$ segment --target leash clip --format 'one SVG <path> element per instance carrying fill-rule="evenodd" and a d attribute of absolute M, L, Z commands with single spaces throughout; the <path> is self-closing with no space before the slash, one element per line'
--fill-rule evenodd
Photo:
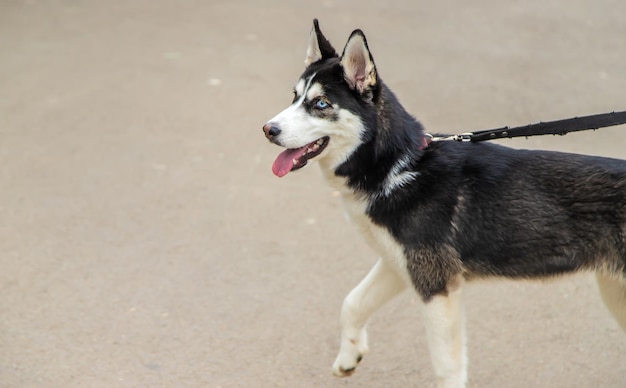
<path fill-rule="evenodd" d="M 464 133 L 456 135 L 453 137 L 455 141 L 467 142 L 471 141 L 471 139 L 473 135 L 473 133 L 469 132 L 468 133 Z"/>

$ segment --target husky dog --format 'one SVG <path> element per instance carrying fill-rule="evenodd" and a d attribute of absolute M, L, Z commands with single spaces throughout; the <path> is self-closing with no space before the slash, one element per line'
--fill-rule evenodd
<path fill-rule="evenodd" d="M 306 51 L 306 69 L 295 85 L 293 104 L 263 125 L 264 134 L 272 143 L 286 148 L 275 161 L 271 170 L 279 177 L 301 168 L 315 157 L 328 183 L 340 192 L 347 214 L 380 258 L 370 272 L 346 297 L 341 310 L 341 345 L 332 370 L 338 376 L 350 376 L 368 349 L 365 327 L 369 316 L 410 284 L 423 300 L 428 344 L 439 387 L 463 387 L 467 379 L 467 363 L 461 290 L 466 281 L 492 277 L 523 279 L 542 278 L 578 271 L 595 271 L 603 300 L 622 328 L 626 331 L 626 161 L 614 159 L 545 151 L 517 150 L 493 144 L 432 140 L 417 120 L 404 110 L 393 93 L 381 80 L 362 30 L 352 32 L 340 57 L 324 36 L 315 20 Z"/>

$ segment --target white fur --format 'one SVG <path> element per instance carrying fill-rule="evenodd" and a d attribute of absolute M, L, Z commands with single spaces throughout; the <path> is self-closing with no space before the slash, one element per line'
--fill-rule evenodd
<path fill-rule="evenodd" d="M 346 79 L 349 84 L 360 92 L 363 92 L 367 87 L 375 84 L 377 80 L 375 66 L 371 59 L 370 55 L 363 36 L 359 34 L 355 34 L 350 39 L 345 46 L 343 55 L 341 59 L 341 64 L 344 69 Z"/>
<path fill-rule="evenodd" d="M 367 200 L 358 198 L 345 184 L 344 179 L 335 176 L 331 170 L 325 170 L 322 164 L 322 170 L 329 183 L 340 192 L 347 214 L 371 247 L 381 258 L 367 275 L 345 298 L 341 312 L 341 336 L 340 349 L 333 366 L 333 373 L 338 376 L 347 376 L 353 373 L 360 359 L 368 350 L 367 335 L 365 326 L 371 315 L 387 302 L 404 290 L 410 281 L 403 247 L 393 238 L 387 230 L 372 223 L 366 214 Z M 461 296 L 463 278 L 458 278 L 458 289 L 451 290 L 447 296 L 436 296 L 425 305 L 425 320 L 432 363 L 438 379 L 438 387 L 464 387 L 467 377 L 467 364 L 464 323 Z"/>
<path fill-rule="evenodd" d="M 357 195 L 346 183 L 345 178 L 336 176 L 334 172 L 339 165 L 347 160 L 360 144 L 364 126 L 359 117 L 335 103 L 333 107 L 339 119 L 333 121 L 312 116 L 305 110 L 304 103 L 323 95 L 323 86 L 316 82 L 314 74 L 306 79 L 300 79 L 295 87 L 297 100 L 269 121 L 282 130 L 274 141 L 288 148 L 298 148 L 326 136 L 330 138 L 326 149 L 313 160 L 318 160 L 323 173 L 330 185 L 340 192 L 348 218 L 354 223 L 372 249 L 381 257 L 369 273 L 345 298 L 341 313 L 341 343 L 339 352 L 333 366 L 333 373 L 339 376 L 347 376 L 353 372 L 361 358 L 368 350 L 366 324 L 372 314 L 388 301 L 400 293 L 411 283 L 403 248 L 386 229 L 374 224 L 366 213 L 371 199 Z M 446 296 L 435 296 L 425 307 L 426 322 L 433 363 L 441 387 L 462 387 L 466 379 L 465 343 L 459 288 Z M 419 173 L 407 170 L 411 159 L 407 156 L 400 159 L 390 170 L 379 195 L 388 196 L 395 190 L 414 180 Z M 344 66 L 353 66 L 359 77 L 357 83 L 375 80 L 373 65 L 363 51 L 364 39 L 358 38 L 345 50 L 353 59 Z M 320 55 L 316 50 L 317 38 L 313 34 L 307 54 L 307 61 L 314 60 Z"/>
<path fill-rule="evenodd" d="M 360 119 L 348 110 L 343 109 L 337 104 L 332 105 L 338 116 L 336 122 L 309 115 L 303 105 L 305 100 L 309 101 L 323 94 L 323 87 L 318 83 L 314 82 L 315 74 L 305 80 L 299 80 L 295 88 L 298 97 L 296 101 L 268 122 L 281 128 L 281 133 L 276 137 L 276 141 L 281 145 L 287 148 L 299 148 L 326 136 L 331 137 L 328 145 L 324 151 L 311 161 L 319 161 L 325 165 L 325 169 L 333 170 L 346 160 L 356 149 L 360 143 L 360 138 L 364 128 Z"/>
<path fill-rule="evenodd" d="M 304 93 L 308 80 L 302 79 L 300 79 L 294 88 L 295 91 L 297 96 L 302 96 Z"/>
<path fill-rule="evenodd" d="M 379 256 L 383 258 L 393 270 L 397 272 L 404 282 L 410 283 L 410 279 L 407 270 L 407 263 L 404 253 L 404 249 L 389 232 L 386 228 L 381 227 L 373 223 L 366 213 L 367 203 L 365 200 L 356 198 L 353 193 L 344 193 L 342 196 L 343 204 L 350 219 L 355 225 L 368 244 Z"/>
<path fill-rule="evenodd" d="M 465 334 L 464 312 L 461 297 L 463 279 L 460 276 L 458 289 L 450 290 L 447 295 L 437 295 L 425 304 L 424 313 L 428 344 L 434 371 L 437 378 L 437 384 L 439 388 L 456 388 L 465 386 L 467 378 L 467 356 Z"/>
<path fill-rule="evenodd" d="M 335 104 L 334 108 L 338 113 L 338 120 L 334 122 L 323 120 L 325 126 L 324 131 L 330 138 L 329 144 L 324 152 L 317 159 L 322 163 L 324 163 L 325 167 L 334 170 L 348 159 L 361 143 L 361 135 L 365 129 L 359 117 Z"/>
<path fill-rule="evenodd" d="M 282 130 L 279 136 L 279 141 L 281 145 L 287 148 L 299 148 L 321 137 L 312 137 L 310 133 L 312 128 L 314 128 L 315 123 L 311 122 L 311 118 L 302 106 L 306 97 L 306 93 L 310 86 L 315 74 L 304 80 L 299 80 L 295 87 L 296 95 L 300 97 L 288 107 L 270 120 L 269 123 L 276 125 Z"/>
<path fill-rule="evenodd" d="M 408 154 L 406 156 L 398 160 L 394 166 L 392 167 L 383 184 L 383 188 L 381 194 L 386 197 L 390 195 L 393 191 L 409 183 L 415 179 L 420 173 L 413 171 L 405 171 L 410 162 L 410 158 Z"/>
<path fill-rule="evenodd" d="M 321 84 L 316 82 L 309 87 L 306 93 L 306 99 L 307 101 L 311 101 L 322 94 L 323 90 L 323 88 Z"/>
<path fill-rule="evenodd" d="M 368 204 L 366 198 L 358 198 L 354 193 L 345 183 L 345 179 L 336 176 L 333 169 L 325 168 L 325 163 L 321 163 L 322 171 L 331 186 L 340 191 L 347 217 L 354 223 L 371 248 L 381 257 L 369 273 L 348 295 L 344 301 L 341 312 L 341 343 L 339 352 L 333 366 L 333 373 L 338 376 L 346 376 L 351 375 L 361 358 L 368 350 L 367 335 L 365 326 L 371 315 L 387 302 L 404 290 L 410 282 L 404 250 L 400 244 L 395 240 L 387 230 L 372 223 L 366 212 Z"/>
<path fill-rule="evenodd" d="M 345 297 L 341 314 L 341 343 L 339 352 L 333 366 L 333 373 L 339 376 L 347 376 L 353 372 L 361 358 L 368 351 L 367 336 L 365 326 L 370 316 L 384 304 L 405 289 L 410 282 L 404 249 L 386 229 L 374 224 L 366 213 L 371 198 L 359 197 L 346 183 L 344 178 L 335 175 L 334 170 L 349 157 L 361 143 L 361 137 L 364 127 L 359 117 L 335 104 L 333 108 L 337 112 L 338 120 L 332 121 L 310 116 L 302 104 L 323 94 L 323 86 L 315 82 L 314 75 L 305 80 L 300 80 L 295 87 L 298 98 L 294 103 L 270 121 L 281 129 L 278 141 L 285 147 L 298 148 L 325 136 L 331 137 L 327 147 L 315 160 L 319 161 L 323 173 L 330 185 L 340 192 L 347 215 L 356 226 L 372 249 L 381 257 L 366 277 Z M 425 314 L 433 365 L 441 387 L 463 387 L 466 379 L 466 363 L 464 333 L 459 289 L 446 296 L 435 296 L 425 307 Z M 415 179 L 417 172 L 406 171 L 410 161 L 407 155 L 394 165 L 386 178 L 380 195 L 386 196 Z"/>
<path fill-rule="evenodd" d="M 379 259 L 377 263 L 363 280 L 348 295 L 344 301 L 341 312 L 341 345 L 339 353 L 333 365 L 333 373 L 338 376 L 351 374 L 363 355 L 368 351 L 367 335 L 365 326 L 371 315 L 384 304 L 405 289 L 407 284 L 385 260 Z"/>
<path fill-rule="evenodd" d="M 316 32 L 314 28 L 310 33 L 309 40 L 305 60 L 305 65 L 308 66 L 312 63 L 316 62 L 322 58 L 321 50 L 320 50 Z"/>

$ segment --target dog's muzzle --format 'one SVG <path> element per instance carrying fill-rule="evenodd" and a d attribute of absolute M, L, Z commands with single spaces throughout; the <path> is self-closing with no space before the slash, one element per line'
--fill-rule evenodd
<path fill-rule="evenodd" d="M 263 131 L 267 139 L 273 142 L 274 142 L 274 138 L 280 134 L 281 133 L 281 129 L 276 125 L 270 122 L 271 123 L 266 123 L 263 127 Z"/>

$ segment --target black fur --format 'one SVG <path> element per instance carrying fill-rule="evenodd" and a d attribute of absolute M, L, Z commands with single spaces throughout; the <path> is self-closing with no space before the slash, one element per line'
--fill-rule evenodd
<path fill-rule="evenodd" d="M 626 330 L 626 161 L 558 152 L 517 150 L 495 144 L 432 140 L 419 122 L 407 112 L 379 77 L 363 33 L 359 29 L 352 33 L 340 58 L 324 37 L 315 21 L 307 52 L 307 67 L 301 79 L 316 87 L 310 96 L 296 96 L 296 103 L 264 125 L 263 131 L 270 141 L 282 146 L 279 135 L 272 135 L 271 130 L 283 125 L 294 148 L 278 158 L 279 168 L 273 172 L 282 177 L 288 164 L 282 158 L 312 149 L 307 160 L 319 155 L 323 173 L 343 197 L 349 215 L 381 258 L 367 276 L 344 300 L 341 317 L 342 333 L 341 348 L 333 366 L 333 374 L 347 377 L 353 373 L 367 346 L 365 324 L 374 311 L 401 290 L 400 284 L 407 275 L 424 301 L 433 364 L 440 386 L 465 386 L 467 376 L 461 295 L 464 279 L 494 277 L 517 278 L 541 278 L 582 270 L 595 271 L 601 296 L 618 323 Z M 320 99 L 330 105 L 315 105 Z M 303 165 L 295 161 L 292 170 Z"/>
<path fill-rule="evenodd" d="M 318 19 L 314 19 L 313 23 L 319 49 L 322 56 L 321 60 L 329 59 L 338 56 L 335 50 L 331 44 L 322 33 L 320 29 Z"/>
<path fill-rule="evenodd" d="M 623 274 L 626 263 L 626 161 L 554 152 L 516 150 L 492 144 L 478 143 L 436 142 L 427 148 L 415 168 L 420 174 L 415 181 L 388 197 L 371 200 L 368 213 L 374 222 L 387 228 L 405 248 L 413 281 L 425 300 L 446 290 L 447 281 L 460 272 L 469 278 L 492 276 L 527 278 L 556 275 L 582 269 L 598 269 L 602 267 Z M 433 252 L 444 252 L 434 259 L 443 270 L 429 272 L 437 281 L 430 279 L 428 287 L 421 287 L 425 257 Z"/>
<path fill-rule="evenodd" d="M 555 275 L 582 269 L 597 269 L 601 267 L 624 273 L 626 265 L 626 161 L 606 158 L 542 151 L 517 150 L 493 144 L 445 141 L 435 142 L 422 151 L 420 145 L 424 137 L 422 126 L 403 109 L 390 91 L 382 84 L 381 90 L 374 102 L 380 108 L 374 120 L 369 119 L 367 138 L 351 158 L 336 170 L 336 174 L 348 178 L 349 185 L 370 199 L 368 213 L 374 223 L 385 227 L 404 246 L 413 282 L 424 299 L 446 291 L 446 282 L 460 273 L 469 278 L 491 276 L 529 278 Z M 386 197 L 376 196 L 394 163 L 408 154 L 413 162 L 407 170 L 420 173 L 415 180 Z"/>
<path fill-rule="evenodd" d="M 349 186 L 369 202 L 368 215 L 374 223 L 386 228 L 405 249 L 410 274 L 419 293 L 426 300 L 439 293 L 445 293 L 447 282 L 459 273 L 468 278 L 494 276 L 530 278 L 556 275 L 582 269 L 597 269 L 601 267 L 623 273 L 626 265 L 626 161 L 554 152 L 517 150 L 493 144 L 438 141 L 423 149 L 426 136 L 420 123 L 403 108 L 389 88 L 380 79 L 367 93 L 360 93 L 347 85 L 339 59 L 334 56 L 313 64 L 306 69 L 303 79 L 315 73 L 315 80 L 324 86 L 324 94 L 331 101 L 340 101 L 341 108 L 349 110 L 360 117 L 365 126 L 361 145 L 334 173 L 346 178 Z M 385 196 L 378 195 L 392 167 L 404 156 L 410 160 L 407 170 L 420 174 L 415 180 Z"/>

